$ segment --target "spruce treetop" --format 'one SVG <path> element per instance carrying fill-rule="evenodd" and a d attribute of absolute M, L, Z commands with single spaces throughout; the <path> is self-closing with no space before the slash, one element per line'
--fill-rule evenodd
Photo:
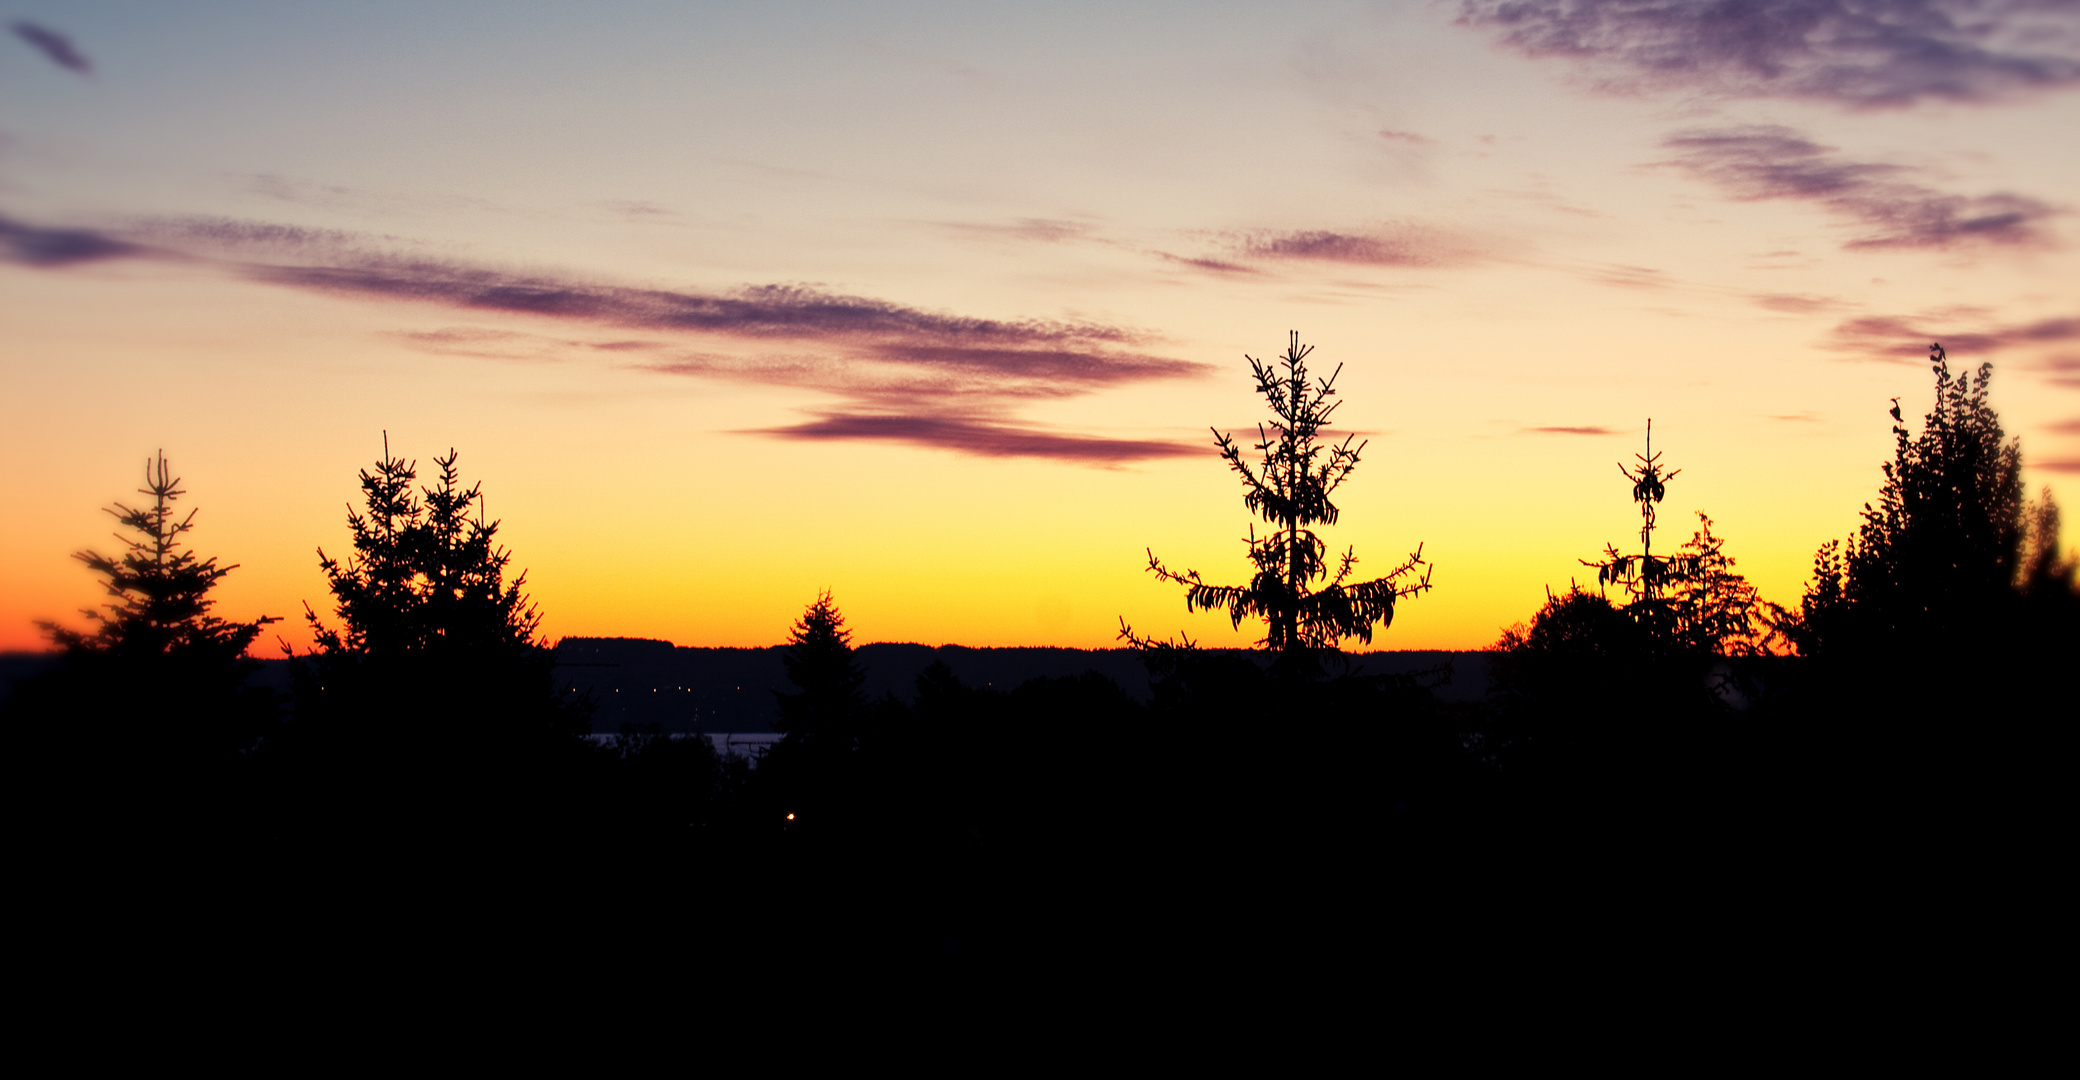
<path fill-rule="evenodd" d="M 1346 549 L 1331 572 L 1325 543 L 1309 526 L 1335 524 L 1340 512 L 1331 497 L 1355 469 L 1367 444 L 1348 435 L 1339 443 L 1321 437 L 1338 405 L 1334 384 L 1342 366 L 1325 378 L 1313 377 L 1306 364 L 1313 347 L 1302 345 L 1295 330 L 1284 355 L 1270 362 L 1247 356 L 1257 388 L 1276 418 L 1259 426 L 1253 463 L 1233 437 L 1213 429 L 1218 454 L 1243 481 L 1245 506 L 1272 527 L 1261 537 L 1252 526 L 1246 541 L 1255 573 L 1247 586 L 1208 585 L 1195 570 L 1172 571 L 1149 550 L 1149 570 L 1161 579 L 1185 585 L 1187 610 L 1224 610 L 1237 628 L 1246 619 L 1263 619 L 1267 630 L 1260 644 L 1268 651 L 1292 657 L 1336 649 L 1341 639 L 1353 637 L 1369 644 L 1375 629 L 1390 625 L 1397 600 L 1429 589 L 1429 565 L 1421 556 L 1421 547 L 1383 577 L 1357 583 L 1349 580 L 1358 561 L 1353 549 Z M 1123 622 L 1121 636 L 1141 648 L 1158 644 L 1136 636 Z"/>
<path fill-rule="evenodd" d="M 145 486 L 138 490 L 151 501 L 135 508 L 119 503 L 106 510 L 136 536 L 116 535 L 127 550 L 112 556 L 89 550 L 72 555 L 104 578 L 108 601 L 103 612 L 86 608 L 82 613 L 97 627 L 92 633 L 70 630 L 49 622 L 38 623 L 56 644 L 70 651 L 153 654 L 209 650 L 232 656 L 243 654 L 265 624 L 279 620 L 268 616 L 249 623 L 230 622 L 209 613 L 214 603 L 207 593 L 237 565 L 219 566 L 214 557 L 200 558 L 181 541 L 193 527 L 195 510 L 178 517 L 172 504 L 185 494 L 162 452 L 145 465 Z"/>

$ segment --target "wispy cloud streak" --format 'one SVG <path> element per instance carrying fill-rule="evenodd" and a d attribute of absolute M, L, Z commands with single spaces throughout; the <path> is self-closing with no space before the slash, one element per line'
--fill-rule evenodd
<path fill-rule="evenodd" d="M 956 449 L 983 456 L 1048 458 L 1111 465 L 1146 459 L 1206 454 L 1204 447 L 1162 441 L 1115 439 L 1065 433 L 978 417 L 895 415 L 863 413 L 827 413 L 814 421 L 778 428 L 758 429 L 754 432 L 797 440 L 856 439 L 896 441 L 931 447 Z"/>
<path fill-rule="evenodd" d="M 1810 201 L 1870 231 L 1846 243 L 1848 249 L 1946 248 L 1969 244 L 2038 245 L 2050 243 L 2049 219 L 2059 210 L 2038 200 L 2005 193 L 1971 197 L 1948 194 L 1907 179 L 1911 171 L 1899 165 L 1852 161 L 1786 127 L 1767 125 L 1679 132 L 1663 142 L 1680 155 L 1668 163 L 1742 201 L 1789 199 Z"/>
<path fill-rule="evenodd" d="M 1406 267 L 1432 267 L 1466 262 L 1472 255 L 1471 245 L 1440 232 L 1411 225 L 1397 225 L 1357 231 L 1311 230 L 1279 232 L 1269 231 L 1245 234 L 1236 238 L 1236 253 L 1246 261 L 1303 260 L 1366 265 Z"/>
<path fill-rule="evenodd" d="M 790 284 L 753 285 L 723 293 L 636 287 L 553 273 L 527 273 L 400 252 L 397 244 L 354 233 L 219 219 L 160 220 L 123 233 L 34 227 L 0 218 L 0 254 L 17 263 L 46 268 L 117 257 L 163 257 L 214 265 L 254 281 L 323 293 L 547 320 L 567 325 L 641 331 L 646 340 L 580 341 L 512 330 L 463 327 L 392 335 L 394 340 L 436 353 L 543 361 L 581 351 L 618 353 L 659 373 L 798 387 L 837 395 L 851 404 L 809 423 L 764 431 L 784 438 L 888 440 L 993 456 L 1033 456 L 1104 465 L 1174 455 L 1176 444 L 1045 430 L 1001 416 L 1017 402 L 1079 396 L 1134 382 L 1194 377 L 1212 370 L 1208 365 L 1152 354 L 1137 331 L 1098 323 L 977 318 Z M 694 350 L 699 342 L 721 343 L 722 349 Z"/>
<path fill-rule="evenodd" d="M 2080 6 L 2069 0 L 1462 0 L 1460 24 L 1494 32 L 1505 46 L 1529 56 L 1571 58 L 1608 92 L 1633 93 L 1658 89 L 1688 89 L 1732 97 L 1770 97 L 1819 101 L 1857 109 L 1904 107 L 1927 101 L 1987 103 L 2080 84 Z"/>
<path fill-rule="evenodd" d="M 2021 347 L 2042 346 L 2080 340 L 2080 317 L 2051 318 L 2012 326 L 1971 329 L 1957 326 L 1958 318 L 1914 318 L 1902 316 L 1871 316 L 1848 320 L 1836 326 L 1831 335 L 1835 349 L 1878 358 L 1917 362 L 1925 358 L 1930 342 L 1941 342 L 1949 353 L 1959 357 L 1976 357 Z"/>
<path fill-rule="evenodd" d="M 73 264 L 141 254 L 144 249 L 95 230 L 41 227 L 29 225 L 0 216 L 0 259 L 23 265 L 39 267 L 59 267 Z"/>
<path fill-rule="evenodd" d="M 92 65 L 88 58 L 78 50 L 67 36 L 21 19 L 11 24 L 10 29 L 19 38 L 35 48 L 54 64 L 83 75 L 92 74 Z"/>

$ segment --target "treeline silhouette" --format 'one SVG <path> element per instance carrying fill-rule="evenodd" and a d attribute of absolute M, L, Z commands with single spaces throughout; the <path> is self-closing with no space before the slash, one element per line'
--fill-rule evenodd
<path fill-rule="evenodd" d="M 205 910 L 208 926 L 309 933 L 320 909 L 332 934 L 410 939 L 524 929 L 532 943 L 581 914 L 610 914 L 634 945 L 567 933 L 565 945 L 698 964 L 848 961 L 940 971 L 999 961 L 1131 960 L 1205 968 L 1443 954 L 1462 959 L 1601 949 L 1659 934 L 1693 944 L 1700 911 L 1740 908 L 1712 932 L 1723 954 L 1764 945 L 1804 925 L 1819 897 L 1921 866 L 1924 893 L 2026 852 L 2051 816 L 2080 624 L 2074 561 L 2058 554 L 2056 507 L 2022 497 L 2019 453 L 1986 402 L 1988 370 L 1957 378 L 1934 349 L 1937 401 L 1918 434 L 1896 426 L 1896 455 L 1856 537 L 1824 546 L 1798 610 L 1762 603 L 1704 517 L 1690 543 L 1656 556 L 1654 511 L 1673 476 L 1650 448 L 1626 474 L 1644 519 L 1638 554 L 1606 548 L 1595 591 L 1572 585 L 1497 641 L 1485 700 L 1440 700 L 1452 669 L 1382 675 L 1338 648 L 1429 587 L 1419 552 L 1383 579 L 1350 586 L 1307 525 L 1336 521 L 1331 495 L 1363 447 L 1317 445 L 1334 379 L 1309 381 L 1297 335 L 1279 367 L 1251 361 L 1276 415 L 1254 466 L 1219 432 L 1219 449 L 1274 532 L 1248 541 L 1258 574 L 1247 587 L 1209 586 L 1150 557 L 1155 574 L 1186 585 L 1189 603 L 1267 626 L 1259 656 L 1123 634 L 1148 667 L 1150 695 L 1139 699 L 1099 672 L 978 688 L 936 663 L 917 678 L 914 699 L 870 698 L 836 599 L 819 594 L 792 627 L 772 726 L 786 736 L 755 762 L 648 725 L 588 738 L 596 704 L 558 684 L 538 618 L 451 450 L 428 484 L 386 445 L 349 517 L 351 552 L 319 558 L 334 597 L 285 695 L 253 686 L 247 652 L 271 619 L 232 623 L 211 614 L 210 588 L 230 570 L 183 547 L 178 484 L 162 455 L 147 467 L 146 506 L 111 511 L 133 536 L 120 556 L 81 552 L 111 596 L 85 632 L 44 624 L 62 655 L 5 701 L 20 838 L 60 893 L 85 909 Z"/>

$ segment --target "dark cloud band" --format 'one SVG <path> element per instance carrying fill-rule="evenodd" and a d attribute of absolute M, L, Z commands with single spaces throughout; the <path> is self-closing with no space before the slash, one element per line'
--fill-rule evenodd
<path fill-rule="evenodd" d="M 1812 201 L 1865 231 L 1845 245 L 1848 249 L 1945 248 L 1974 244 L 2041 245 L 2053 241 L 2049 226 L 2058 209 L 2024 196 L 2002 193 L 1971 197 L 1945 193 L 1910 180 L 1911 170 L 1895 165 L 1851 160 L 1787 127 L 1768 125 L 1678 132 L 1663 143 L 1679 155 L 1668 163 L 1742 201 L 1787 199 Z"/>
<path fill-rule="evenodd" d="M 1581 64 L 1604 90 L 1626 93 L 1658 89 L 1689 89 L 1736 97 L 1772 97 L 1822 101 L 1854 108 L 1904 107 L 1925 101 L 1983 103 L 2080 84 L 2080 5 L 2070 0 L 1462 0 L 1460 23 L 1495 33 L 1505 46 L 1530 56 L 1567 58 Z"/>
<path fill-rule="evenodd" d="M 334 231 L 216 219 L 158 220 L 121 235 L 90 230 L 42 228 L 0 219 L 0 256 L 43 269 L 107 258 L 157 256 L 205 262 L 257 281 L 317 292 L 420 303 L 643 333 L 659 340 L 589 342 L 514 331 L 463 328 L 393 335 L 394 339 L 426 351 L 542 361 L 579 349 L 641 355 L 641 366 L 664 373 L 806 388 L 836 394 L 853 406 L 809 423 L 763 432 L 795 439 L 881 439 L 992 456 L 1032 456 L 1106 465 L 1181 453 L 1172 443 L 1060 433 L 988 418 L 1019 401 L 1084 395 L 1127 383 L 1192 377 L 1211 371 L 1208 365 L 1148 353 L 1133 330 L 1101 324 L 969 317 L 795 285 L 763 285 L 716 293 L 633 287 L 545 273 L 524 274 L 455 261 L 399 254 L 379 239 Z M 753 348 L 750 356 L 690 352 L 689 339 L 720 338 Z"/>
<path fill-rule="evenodd" d="M 2013 326 L 1970 329 L 1958 327 L 1955 319 L 1919 319 L 1900 316 L 1872 316 L 1848 320 L 1836 326 L 1832 334 L 1834 348 L 1873 357 L 1917 362 L 1925 359 L 1930 342 L 1941 342 L 1954 357 L 1980 357 L 2019 347 L 2041 346 L 2080 341 L 2080 317 L 2052 318 Z"/>
<path fill-rule="evenodd" d="M 38 267 L 53 267 L 140 254 L 144 250 L 138 246 L 92 230 L 37 227 L 0 217 L 0 257 L 9 262 Z"/>
<path fill-rule="evenodd" d="M 92 66 L 87 57 L 78 50 L 67 36 L 27 21 L 16 21 L 9 27 L 16 36 L 35 48 L 54 64 L 83 75 L 91 73 Z"/>
<path fill-rule="evenodd" d="M 829 413 L 812 422 L 777 428 L 757 429 L 755 433 L 797 440 L 869 440 L 892 441 L 994 457 L 1036 457 L 1107 465 L 1159 458 L 1207 454 L 1204 446 L 1149 440 L 1114 439 L 1058 432 L 975 417 Z"/>

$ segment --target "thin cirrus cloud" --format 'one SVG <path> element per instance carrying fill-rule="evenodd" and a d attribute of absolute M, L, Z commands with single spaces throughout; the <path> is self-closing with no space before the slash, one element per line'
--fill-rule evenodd
<path fill-rule="evenodd" d="M 92 63 L 65 35 L 25 20 L 20 20 L 11 24 L 10 29 L 17 37 L 35 48 L 54 64 L 79 74 L 88 75 L 92 73 Z"/>
<path fill-rule="evenodd" d="M 46 270 L 103 259 L 152 257 L 215 265 L 247 280 L 381 302 L 408 302 L 490 314 L 529 316 L 580 327 L 642 332 L 665 340 L 583 342 L 498 330 L 462 328 L 392 336 L 427 351 L 529 360 L 548 359 L 575 348 L 649 356 L 639 366 L 662 373 L 794 386 L 836 394 L 847 404 L 809 423 L 762 432 L 786 438 L 887 440 L 970 453 L 1050 458 L 1080 463 L 1119 464 L 1191 451 L 1162 441 L 1106 438 L 1046 430 L 1003 415 L 1018 402 L 1086 395 L 1129 383 L 1198 377 L 1210 366 L 1149 353 L 1130 329 L 1100 324 L 968 317 L 796 285 L 757 285 L 722 293 L 635 287 L 552 273 L 524 273 L 418 254 L 347 232 L 221 219 L 187 218 L 148 222 L 122 233 L 39 227 L 0 218 L 0 257 Z M 689 352 L 692 342 L 719 339 L 737 346 L 720 354 Z"/>
<path fill-rule="evenodd" d="M 1838 350 L 1898 361 L 1917 361 L 1926 357 L 1929 344 L 1939 342 L 1953 358 L 1968 360 L 2014 348 L 2050 345 L 2080 340 L 2080 317 L 2049 318 L 2016 325 L 1967 329 L 1943 324 L 1956 321 L 1888 315 L 1856 318 L 1839 323 L 1831 333 L 1832 346 Z M 2046 365 L 2049 370 L 2060 372 L 2056 359 Z M 2060 382 L 2067 376 L 2056 373 L 2052 381 Z"/>
<path fill-rule="evenodd" d="M 1532 434 L 1550 434 L 1584 436 L 1605 436 L 1621 433 L 1613 429 L 1601 426 L 1537 426 L 1522 428 L 1522 432 Z"/>
<path fill-rule="evenodd" d="M 993 239 L 1055 243 L 1088 237 L 1093 228 L 1085 223 L 1060 219 L 1022 218 L 1010 223 L 950 223 L 946 227 L 964 235 Z"/>
<path fill-rule="evenodd" d="M 1864 231 L 1843 246 L 1850 250 L 1954 248 L 1969 245 L 2042 246 L 2054 241 L 2048 223 L 2060 210 L 2035 199 L 2004 193 L 1968 197 L 1944 193 L 1907 178 L 1911 171 L 1903 166 L 1851 160 L 1785 126 L 1762 125 L 1678 132 L 1662 143 L 1679 155 L 1666 163 L 1742 202 L 1787 199 L 1811 201 Z"/>
<path fill-rule="evenodd" d="M 855 412 L 822 413 L 818 420 L 776 428 L 754 429 L 750 432 L 806 441 L 837 439 L 895 441 L 930 447 L 957 450 L 984 456 L 1028 456 L 1109 465 L 1130 461 L 1204 454 L 1203 448 L 1165 441 L 1116 439 L 1066 433 L 974 415 L 910 415 Z"/>
<path fill-rule="evenodd" d="M 1354 232 L 1325 230 L 1265 231 L 1243 234 L 1234 238 L 1235 253 L 1245 261 L 1308 261 L 1398 267 L 1434 267 L 1466 262 L 1473 254 L 1469 243 L 1440 231 L 1408 224 Z"/>
<path fill-rule="evenodd" d="M 1461 0 L 1459 24 L 1495 33 L 1504 46 L 1533 57 L 1559 57 L 1575 61 L 1598 87 L 1615 94 L 1686 88 L 1727 97 L 1805 99 L 1855 109 L 1896 108 L 1932 101 L 1979 104 L 2080 85 L 2080 6 L 2069 0 Z"/>
<path fill-rule="evenodd" d="M 2044 380 L 2056 386 L 2080 390 L 2080 355 L 2060 355 L 2047 358 L 2035 365 L 2036 369 L 2048 373 Z"/>

